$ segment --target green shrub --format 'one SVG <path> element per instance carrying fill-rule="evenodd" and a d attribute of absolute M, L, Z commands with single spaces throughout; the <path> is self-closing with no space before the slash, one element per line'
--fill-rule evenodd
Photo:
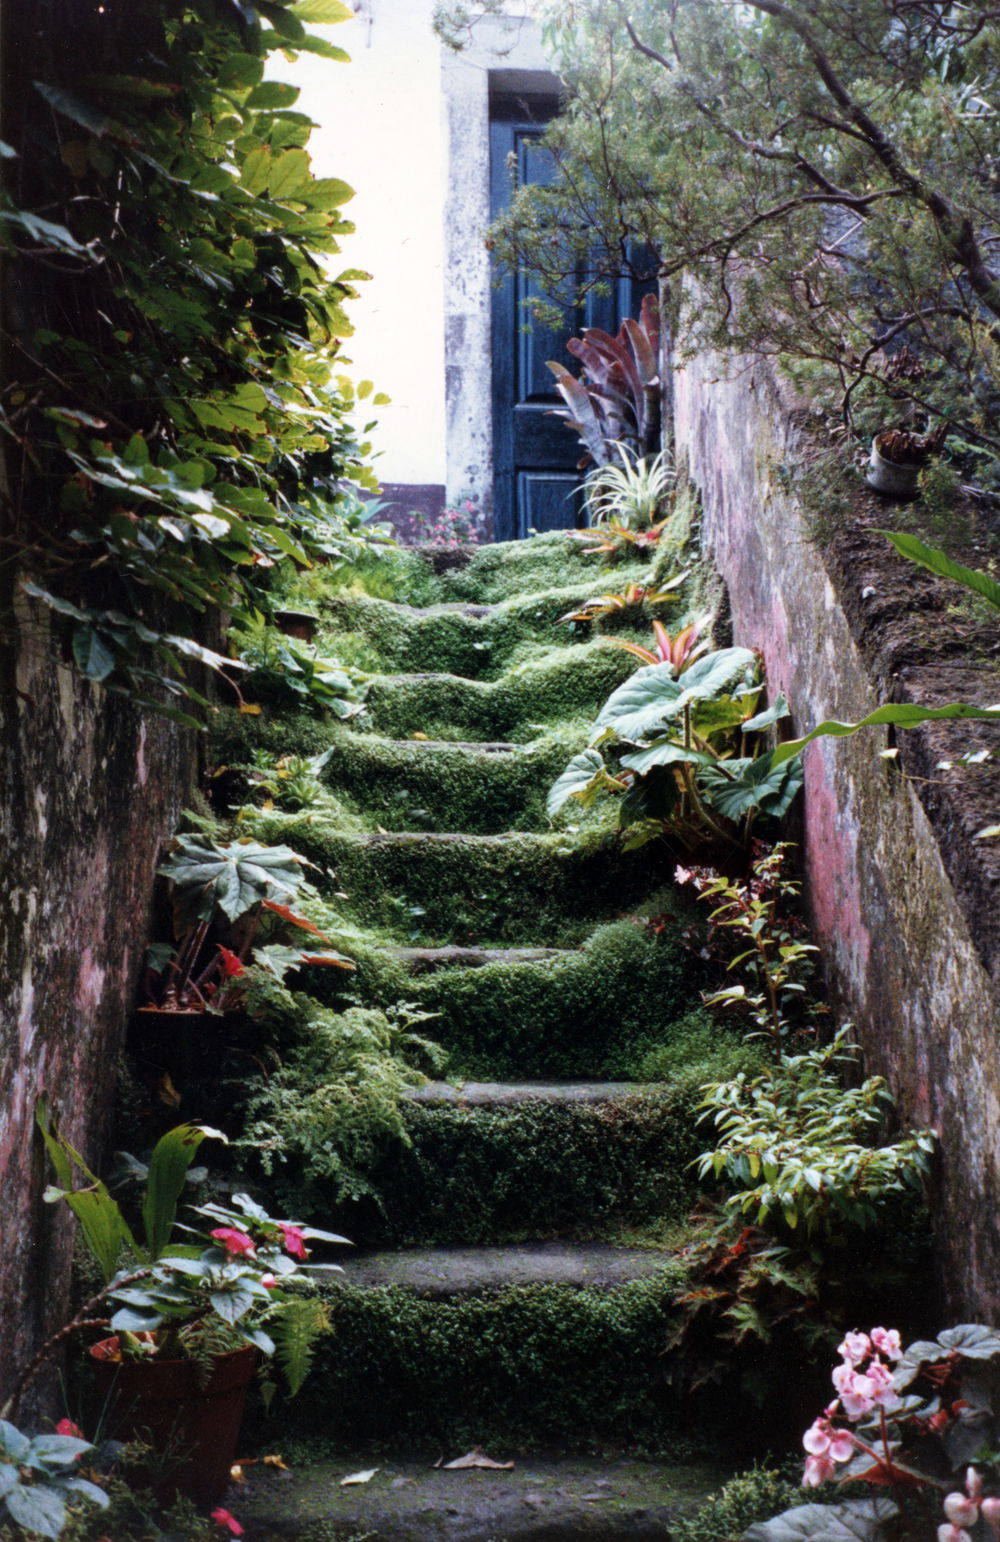
<path fill-rule="evenodd" d="M 738 1542 L 747 1528 L 756 1522 L 767 1519 L 789 1507 L 806 1502 L 806 1496 L 801 1486 L 801 1460 L 793 1459 L 778 1467 L 755 1466 L 747 1472 L 739 1474 L 714 1495 L 691 1517 L 681 1517 L 671 1522 L 671 1542 Z M 812 1501 L 816 1496 L 810 1491 L 808 1498 Z"/>

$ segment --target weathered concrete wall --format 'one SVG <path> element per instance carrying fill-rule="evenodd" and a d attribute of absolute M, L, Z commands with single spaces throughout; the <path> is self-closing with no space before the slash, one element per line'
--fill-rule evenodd
<path fill-rule="evenodd" d="M 1000 730 L 989 726 L 901 731 L 899 765 L 884 760 L 886 729 L 867 730 L 850 740 L 819 739 L 806 751 L 803 858 L 816 931 L 843 1014 L 853 1018 L 868 1067 L 889 1079 L 903 1122 L 936 1126 L 943 1148 L 933 1198 L 949 1302 L 957 1316 L 1000 1320 L 1000 1108 L 998 843 L 974 843 L 971 835 L 1000 812 L 996 773 L 976 782 L 936 768 L 945 752 L 998 741 Z M 897 525 L 899 513 L 859 487 L 859 520 L 823 546 L 810 537 L 811 520 L 792 488 L 809 450 L 793 402 L 765 367 L 733 368 L 707 357 L 678 370 L 674 378 L 676 455 L 703 496 L 705 547 L 729 589 L 736 641 L 763 649 L 771 689 L 787 692 L 798 733 L 829 716 L 854 721 L 885 700 L 917 700 L 934 706 L 959 697 L 985 704 L 1000 700 L 997 672 L 969 667 L 961 658 L 940 586 L 894 555 L 874 528 Z"/>
<path fill-rule="evenodd" d="M 43 608 L 7 595 L 0 648 L 0 980 L 0 1293 L 6 1330 L 0 1339 L 0 1402 L 44 1334 L 65 1320 L 72 1232 L 68 1215 L 41 1201 L 48 1175 L 33 1124 L 36 1099 L 44 1091 L 59 1111 L 65 1133 L 86 1158 L 99 1162 L 128 1014 L 147 937 L 154 870 L 163 840 L 171 831 L 194 773 L 194 735 L 163 719 L 143 718 L 123 701 L 85 683 L 57 661 Z"/>

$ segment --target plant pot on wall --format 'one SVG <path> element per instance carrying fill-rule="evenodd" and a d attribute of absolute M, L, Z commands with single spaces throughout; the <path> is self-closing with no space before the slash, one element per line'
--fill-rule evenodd
<path fill-rule="evenodd" d="M 918 478 L 921 468 L 920 464 L 895 462 L 883 456 L 879 448 L 879 441 L 882 436 L 877 436 L 873 439 L 865 480 L 870 487 L 886 496 L 902 499 L 912 498 L 916 495 Z"/>
<path fill-rule="evenodd" d="M 180 1493 L 202 1504 L 219 1500 L 229 1485 L 248 1388 L 258 1360 L 258 1352 L 252 1345 L 213 1357 L 206 1380 L 204 1364 L 191 1360 L 121 1360 L 117 1335 L 94 1344 L 89 1351 L 100 1396 L 109 1409 L 109 1428 L 113 1438 L 146 1440 L 158 1454 L 177 1455 L 177 1463 L 157 1486 L 158 1499 L 167 1504 Z"/>

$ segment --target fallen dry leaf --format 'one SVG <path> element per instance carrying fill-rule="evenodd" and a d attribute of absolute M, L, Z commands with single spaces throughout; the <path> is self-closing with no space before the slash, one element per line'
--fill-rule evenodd
<path fill-rule="evenodd" d="M 495 1470 L 512 1470 L 515 1466 L 514 1461 L 498 1462 L 492 1459 L 479 1448 L 474 1448 L 466 1454 L 450 1462 L 442 1464 L 445 1470 L 455 1470 L 479 1468 Z"/>
<path fill-rule="evenodd" d="M 380 1469 L 377 1468 L 360 1471 L 349 1475 L 342 1479 L 340 1483 L 340 1487 L 359 1485 L 368 1483 Z"/>

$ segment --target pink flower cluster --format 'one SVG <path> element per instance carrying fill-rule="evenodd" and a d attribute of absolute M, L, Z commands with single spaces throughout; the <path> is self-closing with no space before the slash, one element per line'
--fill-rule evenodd
<path fill-rule="evenodd" d="M 902 1347 L 898 1330 L 876 1327 L 868 1333 L 848 1332 L 838 1349 L 842 1362 L 833 1370 L 832 1379 L 839 1395 L 814 1422 L 802 1439 L 807 1455 L 802 1481 L 804 1486 L 817 1486 L 835 1476 L 837 1464 L 847 1462 L 859 1443 L 851 1433 L 833 1424 L 833 1418 L 846 1417 L 852 1424 L 877 1408 L 890 1412 L 900 1404 L 893 1387 L 891 1367 L 902 1357 Z"/>
<path fill-rule="evenodd" d="M 938 1527 L 938 1542 L 971 1542 L 970 1532 L 965 1527 L 974 1526 L 981 1516 L 995 1538 L 1000 1539 L 1000 1498 L 993 1497 L 983 1498 L 983 1479 L 974 1467 L 969 1467 L 966 1472 L 965 1493 L 955 1492 L 948 1495 L 942 1503 L 947 1521 Z"/>

